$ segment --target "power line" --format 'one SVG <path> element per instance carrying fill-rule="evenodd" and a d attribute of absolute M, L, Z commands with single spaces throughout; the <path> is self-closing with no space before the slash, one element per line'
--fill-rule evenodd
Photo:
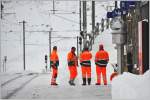
<path fill-rule="evenodd" d="M 77 37 L 64 37 L 60 36 L 62 37 L 50 37 L 53 38 L 58 38 L 69 39 L 73 38 L 73 39 Z M 21 41 L 23 40 L 13 39 L 7 39 L 3 40 L 0 41 Z M 58 41 L 56 40 L 57 41 L 52 41 L 54 42 Z"/>
<path fill-rule="evenodd" d="M 80 13 L 69 13 L 65 12 L 67 13 L 55 13 L 56 14 L 68 14 L 72 15 L 77 14 L 78 15 Z M 49 14 L 53 14 L 53 13 L 49 13 Z"/>
<path fill-rule="evenodd" d="M 79 32 L 79 30 L 64 30 L 62 31 L 51 31 L 54 32 Z M 37 30 L 33 31 L 35 30 L 32 31 L 26 30 L 26 32 L 50 32 L 46 30 Z"/>
<path fill-rule="evenodd" d="M 31 43 L 27 43 L 24 45 L 31 46 L 49 46 L 49 44 L 43 44 Z M 61 40 L 54 41 L 51 43 L 56 43 L 62 41 L 63 40 L 67 40 L 65 39 L 59 39 Z M 13 41 L 20 42 L 20 40 L 11 40 Z M 3 41 L 11 41 L 9 40 L 0 40 Z"/>
<path fill-rule="evenodd" d="M 76 39 L 76 37 L 55 37 L 58 38 L 63 38 L 55 41 L 50 42 L 52 43 L 56 43 L 63 40 L 68 40 L 68 38 L 71 39 L 72 38 Z M 49 46 L 49 44 L 44 44 L 32 43 L 27 43 L 24 45 L 37 46 Z M 51 38 L 53 38 L 52 36 Z"/>
<path fill-rule="evenodd" d="M 36 32 L 34 33 L 39 32 L 48 32 L 50 31 L 42 30 L 34 30 L 36 31 L 32 30 L 34 31 L 30 30 L 32 31 L 26 30 L 24 31 L 32 33 L 33 31 L 33 33 Z M 51 31 L 53 32 L 57 32 L 55 33 L 60 32 L 79 32 L 79 30 L 65 30 L 61 31 Z M 13 32 L 21 32 L 19 30 L 17 31 L 9 30 L 11 31 L 1 31 L 4 32 L 8 32 L 6 33 Z"/>
<path fill-rule="evenodd" d="M 60 9 L 55 11 L 60 12 L 58 11 L 63 12 L 74 13 L 78 13 L 80 12 L 70 11 Z M 52 11 L 51 9 L 50 11 Z"/>
<path fill-rule="evenodd" d="M 56 13 L 55 11 L 55 14 L 79 14 L 79 12 L 73 11 L 61 10 L 62 9 L 58 10 L 54 10 L 58 12 Z M 54 11 L 52 10 L 47 10 L 50 11 Z M 52 14 L 51 12 L 50 14 Z"/>
<path fill-rule="evenodd" d="M 66 40 L 66 38 L 62 38 L 64 39 L 60 39 L 52 42 L 52 43 L 56 43 L 63 40 Z"/>
<path fill-rule="evenodd" d="M 77 38 L 75 37 L 64 37 L 60 36 L 62 37 L 50 37 L 53 38 Z"/>
<path fill-rule="evenodd" d="M 64 39 L 60 39 L 52 42 L 52 43 L 56 43 L 63 40 L 68 40 L 68 38 L 62 38 Z M 71 38 L 70 37 L 70 39 L 71 39 Z"/>
<path fill-rule="evenodd" d="M 32 43 L 28 43 L 24 45 L 35 46 L 50 46 L 47 44 L 38 44 L 34 43 L 36 44 Z"/>
<path fill-rule="evenodd" d="M 55 16 L 65 20 L 71 22 L 78 24 L 80 23 L 73 20 L 63 17 L 58 15 L 53 15 Z"/>

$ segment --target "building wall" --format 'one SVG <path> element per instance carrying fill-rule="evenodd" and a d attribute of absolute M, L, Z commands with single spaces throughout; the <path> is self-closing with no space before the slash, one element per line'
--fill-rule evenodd
<path fill-rule="evenodd" d="M 140 0 L 138 3 L 137 1 L 137 5 L 136 8 L 131 10 L 132 20 L 129 24 L 127 21 L 127 28 L 128 26 L 127 31 L 127 51 L 131 51 L 133 55 L 132 60 L 133 58 L 133 64 L 137 64 L 138 66 L 138 41 L 139 43 L 138 36 L 138 22 L 143 20 L 144 19 L 149 19 L 149 1 L 141 2 Z M 150 64 L 150 60 L 149 58 L 150 56 L 149 52 L 150 44 L 149 44 L 150 40 L 149 40 L 150 38 L 149 32 L 144 33 L 148 35 L 144 35 L 144 36 L 148 36 L 147 41 L 149 41 L 148 43 L 146 43 L 146 46 L 144 43 L 144 51 L 145 51 L 147 52 L 143 54 L 146 55 L 146 56 L 144 58 L 144 60 L 147 55 L 149 55 L 146 59 L 149 59 L 149 60 L 145 62 L 149 62 Z M 144 42 L 145 44 L 145 41 Z"/>

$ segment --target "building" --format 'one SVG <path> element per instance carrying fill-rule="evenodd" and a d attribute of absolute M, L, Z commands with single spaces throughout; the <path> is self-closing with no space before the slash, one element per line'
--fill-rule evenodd
<path fill-rule="evenodd" d="M 150 45 L 149 41 L 150 37 L 149 34 L 149 1 L 136 1 L 136 3 L 135 7 L 129 10 L 129 12 L 126 17 L 127 29 L 127 33 L 126 52 L 131 52 L 132 54 L 132 63 L 135 65 L 133 66 L 137 65 L 137 68 L 133 69 L 133 73 L 142 74 L 149 69 L 149 63 L 150 61 L 149 56 L 150 58 L 149 49 Z M 125 61 L 126 65 L 127 65 L 129 57 L 126 57 L 129 55 L 125 55 L 125 57 L 127 60 Z"/>

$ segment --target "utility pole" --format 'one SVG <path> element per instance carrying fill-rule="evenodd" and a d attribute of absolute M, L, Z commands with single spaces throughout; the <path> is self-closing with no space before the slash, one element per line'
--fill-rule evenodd
<path fill-rule="evenodd" d="M 82 26 L 82 22 L 81 17 L 82 17 L 81 12 L 81 2 L 82 4 L 81 0 L 79 0 L 79 24 L 80 28 L 79 31 L 80 29 L 79 33 L 80 31 L 79 35 L 80 33 L 80 38 L 78 36 L 78 40 L 79 38 L 80 40 L 81 43 L 81 39 L 82 39 L 81 36 L 80 32 L 81 34 L 82 28 L 81 30 Z M 80 52 L 82 51 L 82 46 L 81 45 L 82 45 L 80 42 Z M 78 43 L 79 43 L 79 42 L 78 41 Z M 78 52 L 77 51 L 77 53 L 78 53 Z"/>
<path fill-rule="evenodd" d="M 124 61 L 123 57 L 124 53 L 122 52 L 124 52 L 124 48 L 122 47 L 125 47 L 121 44 L 118 44 L 117 47 L 117 61 L 119 68 L 118 66 L 118 70 L 119 74 L 122 74 L 124 69 L 122 68 L 124 68 L 123 63 L 123 59 Z"/>
<path fill-rule="evenodd" d="M 1 26 L 2 22 L 1 20 L 0 25 L 0 74 L 1 72 L 2 61 L 1 60 L 2 60 L 1 57 L 1 44 L 2 46 L 1 39 Z M 0 97 L 1 99 L 1 95 L 0 93 Z M 0 88 L 1 89 L 1 86 Z M 1 93 L 1 90 L 0 91 Z"/>
<path fill-rule="evenodd" d="M 117 1 L 115 1 L 115 8 L 118 8 L 117 3 Z"/>
<path fill-rule="evenodd" d="M 53 28 L 50 28 L 49 35 L 49 55 L 51 55 L 51 35 Z M 51 70 L 51 58 L 49 61 L 50 67 L 50 72 Z"/>
<path fill-rule="evenodd" d="M 83 1 L 83 36 L 84 34 L 83 39 L 83 46 L 85 46 L 86 42 L 86 38 L 85 38 L 87 30 L 87 18 L 86 5 L 86 1 Z"/>
<path fill-rule="evenodd" d="M 121 73 L 125 72 L 124 71 L 124 67 L 127 65 L 125 65 L 126 59 L 125 61 L 126 58 L 124 54 L 125 50 L 124 52 L 124 47 L 125 43 L 121 45 L 120 49 L 121 53 L 120 52 L 121 61 L 121 65 L 120 63 L 121 67 Z M 124 25 L 126 28 L 127 24 L 126 15 L 122 15 L 124 16 L 121 16 L 121 18 L 124 22 Z M 127 33 L 125 33 L 124 38 L 127 39 Z M 126 32 L 127 32 L 127 29 L 123 30 Z M 131 33 L 132 33 L 132 32 L 131 31 Z"/>
<path fill-rule="evenodd" d="M 27 22 L 23 21 L 23 54 L 24 58 L 23 56 L 24 60 L 24 71 L 26 69 L 25 62 L 26 61 L 25 58 L 25 23 Z"/>
<path fill-rule="evenodd" d="M 79 2 L 79 19 L 80 31 L 81 33 L 81 0 Z"/>
<path fill-rule="evenodd" d="M 78 42 L 79 38 L 77 35 L 77 57 L 79 57 L 79 49 L 78 45 L 79 41 Z"/>
<path fill-rule="evenodd" d="M 24 72 L 26 68 L 26 64 L 25 60 L 26 62 L 25 57 L 25 24 L 26 22 L 24 20 L 21 22 L 18 23 L 23 23 L 23 64 Z"/>
<path fill-rule="evenodd" d="M 118 44 L 117 47 L 117 62 L 119 67 L 118 72 L 119 70 L 119 74 L 122 74 L 124 70 L 124 63 L 123 65 L 124 61 L 124 44 Z M 117 1 L 115 1 L 115 8 L 118 8 Z"/>
<path fill-rule="evenodd" d="M 125 62 L 124 57 L 124 43 L 120 44 L 118 44 L 117 47 L 117 61 L 119 68 L 118 72 L 119 70 L 119 74 L 122 74 L 124 70 L 125 65 L 124 64 L 124 60 Z M 120 18 L 124 21 L 124 25 L 126 23 L 124 19 L 126 16 L 120 16 L 123 18 Z M 115 8 L 118 8 L 117 1 L 115 1 Z M 126 33 L 121 33 L 124 34 Z M 125 34 L 124 37 L 125 39 Z M 124 29 L 124 31 L 125 31 L 125 30 Z"/>
<path fill-rule="evenodd" d="M 92 31 L 93 37 L 92 35 L 93 39 L 92 38 L 93 42 L 94 44 L 95 31 L 95 1 L 92 1 Z M 92 44 L 91 43 L 91 45 L 92 45 Z"/>
<path fill-rule="evenodd" d="M 4 7 L 1 0 L 1 20 L 3 17 L 3 9 Z"/>
<path fill-rule="evenodd" d="M 53 0 L 53 14 L 55 14 L 55 1 Z"/>

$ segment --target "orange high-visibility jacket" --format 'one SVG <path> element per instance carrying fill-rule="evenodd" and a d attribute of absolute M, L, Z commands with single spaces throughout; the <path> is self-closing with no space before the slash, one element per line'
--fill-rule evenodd
<path fill-rule="evenodd" d="M 51 61 L 58 61 L 59 60 L 57 52 L 54 50 L 53 50 L 50 56 Z"/>
<path fill-rule="evenodd" d="M 51 64 L 53 65 L 54 64 L 55 65 L 57 63 L 59 63 L 59 59 L 58 56 L 57 51 L 53 50 L 50 56 Z M 60 64 L 58 64 L 58 65 L 59 65 Z"/>
<path fill-rule="evenodd" d="M 109 60 L 109 55 L 106 51 L 102 50 L 101 50 L 97 52 L 95 56 L 95 62 L 100 64 L 96 64 L 98 65 L 103 65 L 101 66 L 105 65 L 103 66 L 107 65 L 107 63 Z"/>
<path fill-rule="evenodd" d="M 92 56 L 92 54 L 88 51 L 83 51 L 80 55 L 80 61 L 91 60 Z"/>
<path fill-rule="evenodd" d="M 67 56 L 68 66 L 77 66 L 78 60 L 78 59 L 76 55 L 77 54 L 75 54 L 71 52 L 69 52 Z"/>
<path fill-rule="evenodd" d="M 80 63 L 81 65 L 88 65 L 89 64 L 90 65 L 91 62 L 90 61 L 92 57 L 92 54 L 89 51 L 84 51 L 80 54 Z M 84 63 L 85 63 L 85 64 Z M 87 63 L 87 64 L 86 64 Z"/>

